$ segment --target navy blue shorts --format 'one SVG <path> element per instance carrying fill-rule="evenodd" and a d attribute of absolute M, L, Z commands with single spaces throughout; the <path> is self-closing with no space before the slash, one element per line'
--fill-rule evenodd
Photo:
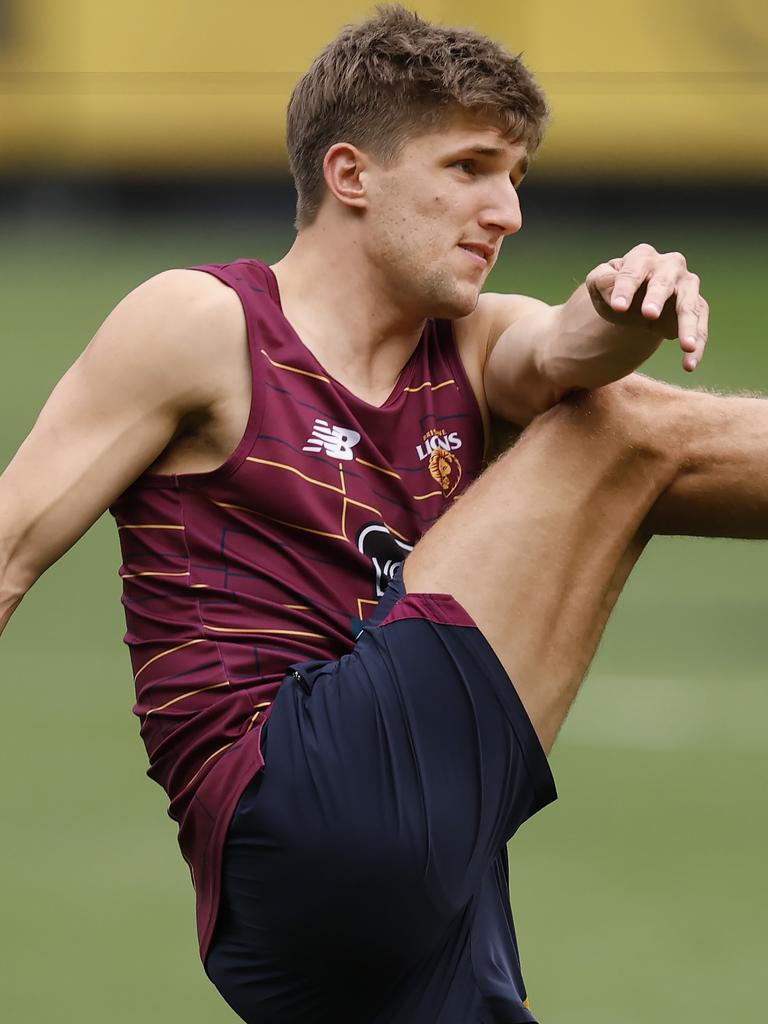
<path fill-rule="evenodd" d="M 225 851 L 220 915 L 205 969 L 228 1003 L 248 1024 L 518 1024 L 535 1020 L 526 1006 L 508 894 L 506 843 L 524 821 L 557 796 L 546 758 L 511 682 L 487 641 L 454 599 L 446 595 L 406 595 L 398 573 L 351 653 L 336 661 L 295 665 L 279 690 L 266 731 L 265 766 L 243 794 L 231 823 Z"/>

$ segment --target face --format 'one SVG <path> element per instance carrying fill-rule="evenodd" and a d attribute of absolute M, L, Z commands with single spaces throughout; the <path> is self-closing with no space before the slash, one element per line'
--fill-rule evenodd
<path fill-rule="evenodd" d="M 363 241 L 367 255 L 400 303 L 421 316 L 455 319 L 469 314 L 475 308 L 483 285 L 498 256 L 503 238 L 521 229 L 522 219 L 517 190 L 527 169 L 526 145 L 508 142 L 498 130 L 465 117 L 406 144 L 396 163 L 382 166 L 374 163 L 368 173 L 369 202 L 366 208 Z"/>

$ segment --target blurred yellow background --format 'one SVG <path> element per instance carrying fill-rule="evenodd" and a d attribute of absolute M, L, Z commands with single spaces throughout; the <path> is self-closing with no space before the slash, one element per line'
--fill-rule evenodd
<path fill-rule="evenodd" d="M 18 174 L 28 171 L 94 171 L 147 174 L 254 171 L 285 168 L 283 128 L 285 108 L 293 85 L 316 53 L 344 23 L 362 18 L 374 4 L 345 1 L 265 3 L 260 0 L 131 0 L 0 0 L 0 171 Z M 495 0 L 421 0 L 411 6 L 428 19 L 477 27 L 522 53 L 549 93 L 555 117 L 539 161 L 540 174 L 654 179 L 759 180 L 768 177 L 768 4 L 761 0 L 629 0 L 621 5 L 595 0 L 586 5 L 560 0 L 514 5 Z"/>

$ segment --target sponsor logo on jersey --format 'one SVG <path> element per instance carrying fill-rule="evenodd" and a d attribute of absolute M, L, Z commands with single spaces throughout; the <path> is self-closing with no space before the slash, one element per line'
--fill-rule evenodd
<path fill-rule="evenodd" d="M 317 418 L 314 423 L 311 434 L 302 451 L 316 453 L 323 452 L 331 458 L 349 461 L 354 459 L 353 448 L 361 439 L 361 434 L 352 429 L 330 424 L 324 419 Z"/>
<path fill-rule="evenodd" d="M 462 441 L 457 432 L 453 431 L 449 433 L 444 430 L 434 428 L 423 435 L 422 443 L 417 446 L 416 451 L 421 461 L 428 460 L 427 465 L 431 476 L 440 486 L 444 497 L 450 496 L 456 488 L 462 476 L 462 470 L 460 461 L 455 451 L 462 447 Z"/>
<path fill-rule="evenodd" d="M 357 537 L 357 548 L 371 561 L 374 574 L 374 593 L 377 599 L 383 595 L 397 568 L 402 563 L 409 552 L 413 550 L 413 546 L 395 538 L 385 525 L 380 522 L 376 522 L 363 525 Z"/>

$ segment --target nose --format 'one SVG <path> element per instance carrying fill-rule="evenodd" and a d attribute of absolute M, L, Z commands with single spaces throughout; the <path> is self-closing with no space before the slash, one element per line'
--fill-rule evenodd
<path fill-rule="evenodd" d="M 505 177 L 505 182 L 495 190 L 480 218 L 481 226 L 494 229 L 501 232 L 504 237 L 518 232 L 522 226 L 522 212 L 518 193 L 510 180 Z"/>

